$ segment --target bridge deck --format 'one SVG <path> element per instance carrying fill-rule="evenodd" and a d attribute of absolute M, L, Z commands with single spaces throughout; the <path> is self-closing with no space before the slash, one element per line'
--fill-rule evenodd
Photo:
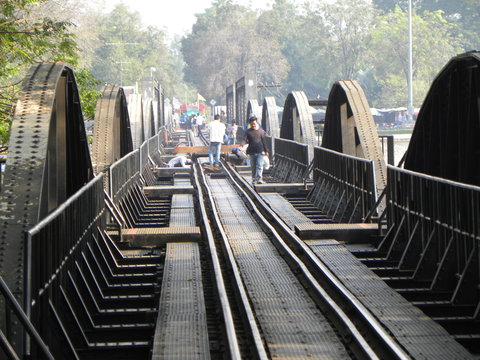
<path fill-rule="evenodd" d="M 210 178 L 208 182 L 211 187 L 220 218 L 239 268 L 242 274 L 243 281 L 251 300 L 256 317 L 264 336 L 265 343 L 272 358 L 296 358 L 323 359 L 327 358 L 338 359 L 350 358 L 343 345 L 336 334 L 291 270 L 278 253 L 276 249 L 260 226 L 251 216 L 247 208 L 226 179 Z"/>
<path fill-rule="evenodd" d="M 426 358 L 431 359 L 472 359 L 472 355 L 449 335 L 447 331 L 416 307 L 411 304 L 383 281 L 366 266 L 359 261 L 344 245 L 334 240 L 312 240 L 305 241 L 321 260 L 342 282 L 380 321 L 394 336 L 399 343 L 416 359 Z"/>
<path fill-rule="evenodd" d="M 152 359 L 209 359 L 210 357 L 205 305 L 204 301 L 199 249 L 197 243 L 168 243 L 167 247 L 165 267 L 160 298 L 159 311 L 155 333 Z"/>
<path fill-rule="evenodd" d="M 302 224 L 315 224 L 303 214 L 299 211 L 288 201 L 280 194 L 276 193 L 262 193 L 261 196 L 269 205 L 282 219 L 292 230 L 295 225 Z"/>
<path fill-rule="evenodd" d="M 416 359 L 426 358 L 431 359 L 468 359 L 472 358 L 470 353 L 450 336 L 447 331 L 390 287 L 371 270 L 357 259 L 342 243 L 334 239 L 325 239 L 325 236 L 321 236 L 325 240 L 305 240 L 305 242 L 318 257 L 369 311 L 391 332 L 399 343 Z M 292 206 L 287 199 L 279 194 L 271 193 L 262 193 L 262 197 L 292 230 L 305 229 L 314 229 L 317 233 L 324 229 L 325 234 L 331 234 L 334 229 L 338 228 L 339 232 L 348 231 L 354 233 L 360 231 L 372 231 L 367 224 L 359 229 L 358 224 L 315 224 L 299 211 Z"/>

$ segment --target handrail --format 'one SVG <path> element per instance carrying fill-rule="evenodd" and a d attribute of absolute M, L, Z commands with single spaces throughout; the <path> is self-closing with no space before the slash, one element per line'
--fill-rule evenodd
<path fill-rule="evenodd" d="M 376 202 L 376 188 L 374 172 L 374 164 L 372 160 L 357 157 L 321 147 L 315 147 L 314 152 L 314 162 L 313 167 L 315 185 L 308 195 L 308 199 L 318 208 L 323 211 L 335 221 L 342 222 L 357 222 L 366 217 Z M 372 209 L 376 210 L 376 206 Z"/>
<path fill-rule="evenodd" d="M 26 331 L 30 336 L 41 351 L 44 356 L 49 359 L 54 360 L 54 358 L 38 333 L 29 320 L 21 307 L 18 303 L 5 282 L 0 275 L 0 290 L 6 301 L 17 317 L 20 322 L 24 327 Z M 19 359 L 18 355 L 14 351 L 10 344 L 4 342 L 9 340 L 1 332 L 1 338 L 0 343 L 2 344 L 2 348 L 5 350 L 9 349 L 7 354 L 10 359 Z"/>

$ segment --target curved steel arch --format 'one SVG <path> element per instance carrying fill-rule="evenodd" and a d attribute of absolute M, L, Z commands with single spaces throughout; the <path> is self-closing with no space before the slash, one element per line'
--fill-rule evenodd
<path fill-rule="evenodd" d="M 356 81 L 348 80 L 336 82 L 332 87 L 329 96 L 325 119 L 324 131 L 322 139 L 322 147 L 354 156 L 367 159 L 374 161 L 377 187 L 377 192 L 380 193 L 386 187 L 386 166 L 383 153 L 369 105 L 362 88 Z"/>
<path fill-rule="evenodd" d="M 143 105 L 142 96 L 139 94 L 130 94 L 128 98 L 128 109 L 132 138 L 133 149 L 138 149 L 145 139 L 143 112 Z"/>
<path fill-rule="evenodd" d="M 153 102 L 151 99 L 147 99 L 144 103 L 144 111 L 143 109 L 144 116 L 143 120 L 144 124 L 145 139 L 149 139 L 151 137 L 155 135 L 155 122 L 154 113 Z"/>
<path fill-rule="evenodd" d="M 404 167 L 410 170 L 456 181 L 480 186 L 480 168 L 479 164 L 480 152 L 479 140 L 480 136 L 480 52 L 470 52 L 453 57 L 440 72 L 434 80 L 419 112 L 406 155 Z"/>
<path fill-rule="evenodd" d="M 264 98 L 262 109 L 262 125 L 267 134 L 272 137 L 276 138 L 280 137 L 280 127 L 277 109 L 275 98 L 270 96 Z"/>
<path fill-rule="evenodd" d="M 33 65 L 25 77 L 13 119 L 0 203 L 1 204 L 2 234 L 0 241 L 0 271 L 19 300 L 24 293 L 23 273 L 24 233 L 36 224 L 78 190 L 93 177 L 93 172 L 78 91 L 72 68 L 64 63 Z M 17 334 L 21 337 L 22 332 L 18 329 Z"/>
<path fill-rule="evenodd" d="M 309 145 L 309 153 L 310 161 L 313 157 L 313 149 L 316 144 L 316 136 L 309 104 L 307 97 L 303 91 L 293 91 L 287 95 L 282 116 L 282 121 L 280 133 L 280 137 L 284 139 L 292 140 Z"/>
<path fill-rule="evenodd" d="M 253 115 L 260 119 L 261 109 L 256 99 L 250 99 L 249 101 L 248 99 L 247 106 L 246 120 L 248 123 L 248 119 Z"/>
<path fill-rule="evenodd" d="M 102 97 L 98 100 L 96 108 L 94 130 L 92 146 L 92 157 L 95 173 L 99 173 L 104 171 L 113 163 L 125 155 L 133 150 L 132 137 L 125 94 L 122 88 L 114 85 L 106 85 L 102 91 Z"/>

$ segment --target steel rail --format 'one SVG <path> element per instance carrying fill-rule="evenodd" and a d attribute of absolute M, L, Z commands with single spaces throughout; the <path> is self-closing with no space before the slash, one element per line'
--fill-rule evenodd
<path fill-rule="evenodd" d="M 228 243 L 226 233 L 221 223 L 211 190 L 210 190 L 206 181 L 204 172 L 200 170 L 201 180 L 201 186 L 198 187 L 199 195 L 204 192 L 200 192 L 202 187 L 205 189 L 205 198 L 212 210 L 211 214 L 220 236 L 224 253 L 236 284 L 236 289 L 240 298 L 247 320 L 247 324 L 249 324 L 253 342 L 255 345 L 256 354 L 259 359 L 270 359 L 262 339 L 261 333 L 252 308 L 242 279 L 232 251 Z M 202 212 L 202 216 L 207 220 L 207 214 Z"/>
<path fill-rule="evenodd" d="M 208 244 L 213 268 L 223 315 L 229 349 L 229 353 L 232 360 L 241 359 L 241 355 L 235 329 L 232 311 L 225 288 L 225 284 L 219 259 L 212 229 L 208 219 L 207 211 L 202 187 L 200 183 L 198 171 L 197 167 L 193 167 L 194 186 L 196 187 L 199 201 L 199 210 L 201 214 L 201 219 Z M 206 195 L 212 200 L 211 199 L 211 194 Z M 200 174 L 203 178 L 203 173 Z M 204 178 L 202 183 L 205 183 Z"/>
<path fill-rule="evenodd" d="M 231 166 L 223 166 L 228 172 L 230 179 L 237 184 L 240 192 L 250 204 L 254 211 L 277 238 L 277 245 L 283 249 L 297 265 L 298 268 L 304 270 L 308 279 L 321 296 L 325 295 L 326 303 L 334 306 L 335 316 L 348 327 L 354 337 L 358 333 L 358 344 L 364 353 L 375 358 L 379 357 L 393 359 L 408 359 L 412 357 L 392 337 L 376 318 L 341 282 L 299 237 L 293 233 L 278 215 L 273 212 L 265 202 L 244 179 L 237 174 Z M 370 342 L 375 341 L 374 351 L 367 342 L 366 336 Z M 328 285 L 328 294 L 320 284 Z M 359 326 L 355 325 L 350 318 L 355 318 Z M 316 270 L 314 275 L 309 269 Z M 348 318 L 347 313 L 352 315 Z M 362 333 L 368 334 L 363 337 Z M 341 302 L 340 307 L 337 302 Z"/>

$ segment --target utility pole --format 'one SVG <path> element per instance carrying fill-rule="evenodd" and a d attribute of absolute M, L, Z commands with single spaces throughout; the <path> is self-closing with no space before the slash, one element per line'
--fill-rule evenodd
<path fill-rule="evenodd" d="M 102 46 L 129 46 L 138 45 L 138 43 L 136 42 L 116 42 L 114 43 L 106 43 Z M 117 61 L 114 63 L 122 65 L 121 66 L 121 73 L 120 86 L 123 86 L 123 64 L 127 64 L 132 62 L 127 62 Z"/>
<path fill-rule="evenodd" d="M 408 48 L 408 78 L 407 82 L 408 90 L 408 98 L 407 113 L 408 121 L 413 121 L 413 111 L 414 113 L 413 104 L 413 91 L 412 78 L 413 58 L 412 51 L 413 47 L 412 42 L 412 0 L 408 0 L 408 39 L 409 43 Z"/>
<path fill-rule="evenodd" d="M 116 64 L 120 64 L 120 69 L 121 73 L 120 80 L 120 85 L 122 88 L 123 84 L 123 73 L 124 67 L 123 69 L 123 64 L 128 64 L 132 63 L 130 62 L 117 61 Z"/>

